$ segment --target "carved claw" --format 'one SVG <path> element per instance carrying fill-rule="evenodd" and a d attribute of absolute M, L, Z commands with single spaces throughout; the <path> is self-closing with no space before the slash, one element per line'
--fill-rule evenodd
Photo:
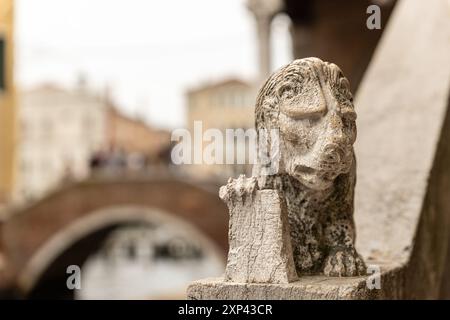
<path fill-rule="evenodd" d="M 236 179 L 229 179 L 227 185 L 221 187 L 219 191 L 219 196 L 223 201 L 228 202 L 229 200 L 236 201 L 244 201 L 246 196 L 254 193 L 258 188 L 258 182 L 256 177 L 245 178 L 245 175 L 241 175 Z"/>
<path fill-rule="evenodd" d="M 360 276 L 366 274 L 366 267 L 363 260 L 353 247 L 347 248 L 339 248 L 332 250 L 325 261 L 324 268 L 324 274 L 327 276 L 337 277 Z"/>

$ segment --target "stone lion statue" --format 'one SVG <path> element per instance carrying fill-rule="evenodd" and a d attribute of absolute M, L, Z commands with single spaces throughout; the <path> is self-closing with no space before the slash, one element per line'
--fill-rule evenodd
<path fill-rule="evenodd" d="M 271 75 L 258 94 L 255 111 L 256 127 L 258 134 L 258 146 L 265 144 L 270 147 L 258 149 L 258 160 L 253 170 L 253 178 L 241 177 L 229 180 L 227 186 L 222 187 L 220 195 L 230 206 L 230 199 L 238 199 L 244 197 L 253 190 L 276 189 L 283 195 L 287 208 L 293 257 L 296 271 L 298 275 L 323 273 L 329 276 L 354 276 L 366 274 L 365 264 L 355 249 L 355 228 L 353 218 L 354 189 L 356 177 L 356 165 L 353 147 L 356 137 L 356 116 L 348 81 L 337 65 L 315 58 L 307 58 L 294 61 Z M 276 142 L 270 134 L 261 134 L 275 129 L 279 134 Z"/>

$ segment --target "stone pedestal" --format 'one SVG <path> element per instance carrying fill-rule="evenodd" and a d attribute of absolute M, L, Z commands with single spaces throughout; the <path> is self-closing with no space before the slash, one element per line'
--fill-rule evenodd
<path fill-rule="evenodd" d="M 305 276 L 295 282 L 283 284 L 276 284 L 236 283 L 224 281 L 224 278 L 210 278 L 197 281 L 191 284 L 187 290 L 187 298 L 191 300 L 291 300 L 328 299 L 332 300 L 343 299 L 375 299 L 381 290 L 371 290 L 367 288 L 366 281 L 367 277 L 337 278 L 322 276 Z"/>

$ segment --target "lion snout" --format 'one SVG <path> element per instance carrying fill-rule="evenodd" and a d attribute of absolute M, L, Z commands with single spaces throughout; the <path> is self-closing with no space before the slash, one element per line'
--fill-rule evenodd
<path fill-rule="evenodd" d="M 343 149 L 338 146 L 337 144 L 332 144 L 325 146 L 325 147 L 323 151 L 322 160 L 321 162 L 326 163 L 332 165 L 336 165 L 340 164 L 344 157 L 344 153 Z"/>

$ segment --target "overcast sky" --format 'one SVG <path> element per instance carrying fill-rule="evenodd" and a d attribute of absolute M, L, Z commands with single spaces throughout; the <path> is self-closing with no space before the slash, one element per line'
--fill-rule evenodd
<path fill-rule="evenodd" d="M 254 79 L 257 74 L 257 46 L 253 18 L 245 6 L 245 0 L 180 0 L 174 1 L 129 0 L 16 0 L 17 81 L 22 90 L 43 83 L 55 83 L 68 88 L 74 87 L 79 75 L 83 74 L 87 77 L 89 86 L 101 93 L 107 85 L 111 88 L 113 97 L 123 111 L 130 115 L 137 115 L 149 123 L 160 127 L 173 128 L 185 125 L 185 109 L 184 93 L 186 89 L 226 77 L 235 76 L 245 79 Z M 291 51 L 287 18 L 279 17 L 273 25 L 273 38 L 274 68 L 286 63 L 291 59 Z"/>

